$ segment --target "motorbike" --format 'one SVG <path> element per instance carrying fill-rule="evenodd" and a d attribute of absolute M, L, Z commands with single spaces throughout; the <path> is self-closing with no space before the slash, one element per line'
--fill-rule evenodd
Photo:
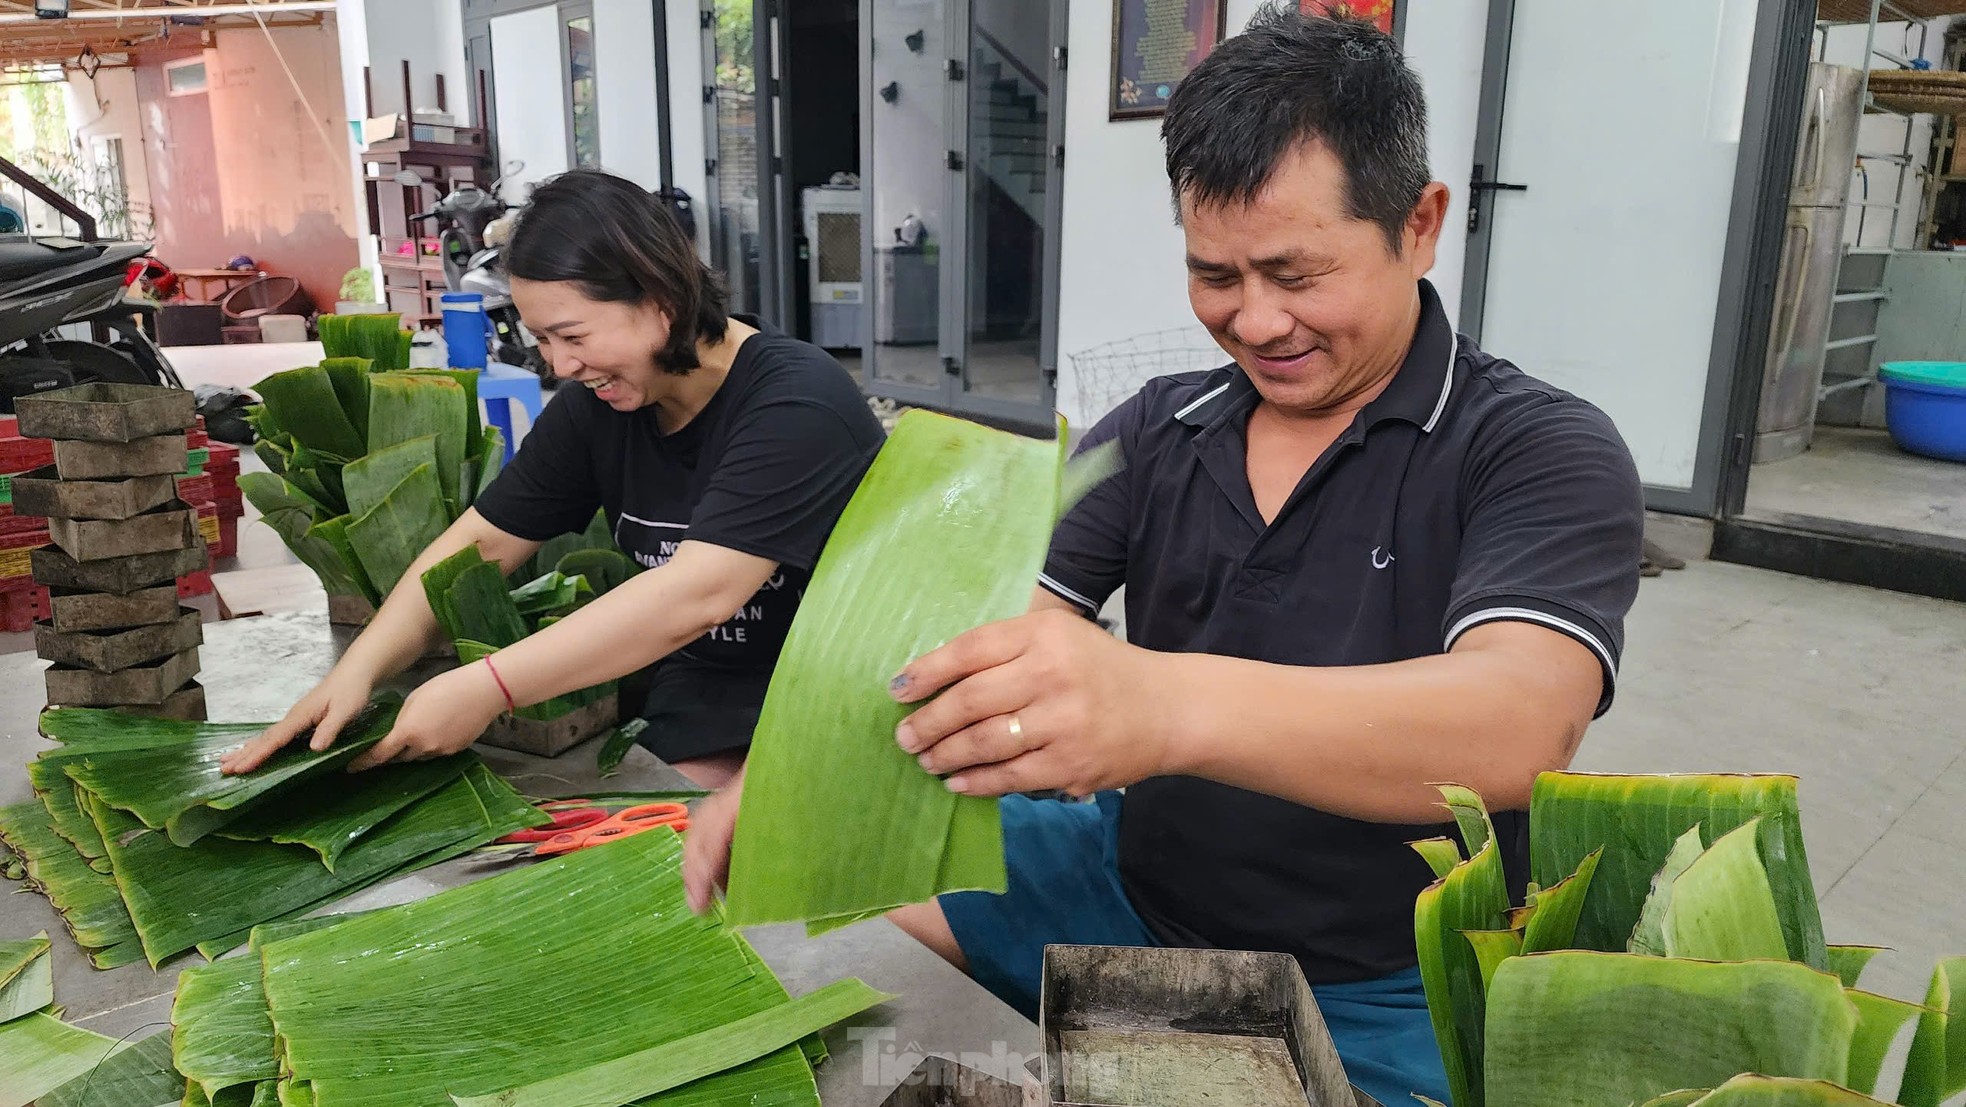
<path fill-rule="evenodd" d="M 148 244 L 116 241 L 85 242 L 67 238 L 16 234 L 0 236 L 0 413 L 12 413 L 16 397 L 90 382 L 183 385 L 177 373 L 136 319 L 155 307 L 125 299 L 131 265 L 151 252 Z M 63 328 L 89 325 L 93 339 L 64 336 Z"/>
<path fill-rule="evenodd" d="M 532 334 L 526 330 L 511 297 L 509 275 L 500 263 L 501 247 L 487 241 L 488 233 L 508 221 L 508 206 L 498 195 L 505 178 L 501 176 L 488 190 L 473 184 L 458 184 L 431 209 L 411 216 L 411 222 L 435 221 L 439 227 L 439 250 L 449 290 L 481 295 L 490 326 L 491 353 L 498 362 L 528 368 L 550 385 L 554 380 Z M 400 183 L 422 183 L 412 171 L 397 176 Z M 524 163 L 513 162 L 506 167 L 507 174 L 519 172 Z"/>

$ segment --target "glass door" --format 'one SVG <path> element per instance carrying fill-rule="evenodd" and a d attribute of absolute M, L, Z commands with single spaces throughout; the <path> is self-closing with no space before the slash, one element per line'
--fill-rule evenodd
<path fill-rule="evenodd" d="M 711 75 L 706 103 L 706 133 L 710 136 L 705 203 L 711 265 L 727 276 L 733 311 L 754 314 L 762 312 L 761 188 L 753 0 L 704 0 L 702 8 L 705 72 Z"/>

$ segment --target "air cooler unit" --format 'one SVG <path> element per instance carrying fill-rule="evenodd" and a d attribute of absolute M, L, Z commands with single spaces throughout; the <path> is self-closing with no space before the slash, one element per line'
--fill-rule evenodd
<path fill-rule="evenodd" d="M 865 341 L 865 304 L 862 276 L 862 194 L 857 188 L 809 187 L 801 190 L 801 209 L 804 232 L 807 240 L 811 313 L 811 342 L 821 347 L 835 349 L 860 349 Z"/>

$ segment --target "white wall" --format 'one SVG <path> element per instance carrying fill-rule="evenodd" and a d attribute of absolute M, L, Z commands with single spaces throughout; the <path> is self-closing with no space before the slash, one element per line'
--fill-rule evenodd
<path fill-rule="evenodd" d="M 1107 121 L 1113 11 L 1110 0 L 1073 0 L 1069 17 L 1070 66 L 1068 76 L 1059 314 L 1058 406 L 1075 425 L 1084 421 L 1072 355 L 1093 346 L 1170 328 L 1191 327 L 1199 344 L 1211 342 L 1194 320 L 1186 296 L 1182 236 L 1173 219 L 1156 119 Z M 1470 174 L 1487 5 L 1471 0 L 1407 0 L 1406 35 L 1409 57 L 1426 87 L 1430 113 L 1430 153 L 1434 177 L 1447 182 L 1454 198 L 1433 279 L 1452 315 L 1459 305 L 1466 222 L 1465 190 Z M 1237 33 L 1257 10 L 1257 0 L 1227 0 L 1229 33 Z"/>
<path fill-rule="evenodd" d="M 653 190 L 660 185 L 660 136 L 656 122 L 657 82 L 668 79 L 674 181 L 700 203 L 705 190 L 704 115 L 702 108 L 702 35 L 695 0 L 670 0 L 666 3 L 668 48 L 666 65 L 659 67 L 654 54 L 653 5 L 647 0 L 594 0 L 595 38 L 602 167 Z"/>
<path fill-rule="evenodd" d="M 945 210 L 944 121 L 945 76 L 942 67 L 947 55 L 939 6 L 910 0 L 874 0 L 870 27 L 874 40 L 872 81 L 876 90 L 894 81 L 900 90 L 893 104 L 874 98 L 871 119 L 862 122 L 863 141 L 870 141 L 876 186 L 873 225 L 867 229 L 877 243 L 892 243 L 894 229 L 911 213 L 923 220 L 929 243 L 948 243 L 956 214 Z M 924 34 L 923 48 L 915 53 L 905 46 L 905 37 L 918 30 Z"/>
<path fill-rule="evenodd" d="M 139 227 L 148 222 L 150 195 L 147 161 L 138 106 L 134 70 L 126 68 L 100 69 L 93 79 L 74 72 L 67 82 L 67 117 L 70 129 L 81 145 L 80 156 L 93 166 L 95 139 L 114 137 L 121 138 L 129 206 Z"/>
<path fill-rule="evenodd" d="M 548 6 L 495 17 L 490 21 L 500 156 L 507 161 L 523 161 L 523 170 L 506 178 L 500 192 L 508 202 L 523 203 L 533 185 L 570 168 L 566 117 L 569 89 L 559 59 L 557 36 L 562 33 L 557 8 Z M 551 64 L 527 65 L 525 59 L 533 56 L 551 58 Z M 608 105 L 603 101 L 600 109 L 605 117 Z"/>
<path fill-rule="evenodd" d="M 407 59 L 412 65 L 412 92 L 415 110 L 437 110 L 436 76 L 443 74 L 449 111 L 461 125 L 469 121 L 475 89 L 467 79 L 460 0 L 367 0 L 339 0 L 341 9 L 365 7 L 365 59 L 353 63 L 352 76 L 344 45 L 344 86 L 352 85 L 355 105 L 362 105 L 362 64 L 371 70 L 375 114 L 403 112 L 402 62 Z"/>

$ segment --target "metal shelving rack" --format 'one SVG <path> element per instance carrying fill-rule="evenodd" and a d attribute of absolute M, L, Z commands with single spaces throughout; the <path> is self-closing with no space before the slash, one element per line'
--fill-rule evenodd
<path fill-rule="evenodd" d="M 1887 257 L 1897 251 L 1897 235 L 1907 200 L 1906 175 L 1919 178 L 1919 186 L 1909 191 L 1921 207 L 1917 243 L 1922 245 L 1930 237 L 1932 201 L 1945 183 L 1941 172 L 1957 131 L 1952 117 L 1939 114 L 1932 167 L 1921 166 L 1914 155 L 1915 117 L 1927 112 L 1903 112 L 1880 103 L 1870 87 L 1870 74 L 1881 69 L 1880 60 L 1897 69 L 1916 69 L 1914 59 L 1882 48 L 1878 41 L 1879 22 L 1902 23 L 1919 34 L 1917 56 L 1922 57 L 1929 45 L 1930 19 L 1966 13 L 1966 0 L 1818 0 L 1816 59 L 1825 59 L 1829 27 L 1863 24 L 1866 29 L 1863 68 L 1865 115 L 1892 115 L 1904 122 L 1901 149 L 1894 151 L 1857 151 L 1858 171 L 1866 182 L 1865 192 L 1847 203 L 1858 212 L 1856 241 L 1860 243 L 1872 210 L 1890 212 L 1884 247 L 1849 246 L 1844 249 L 1845 271 L 1849 257 Z M 1890 202 L 1868 197 L 1868 162 L 1894 163 L 1900 169 Z M 1819 386 L 1818 402 L 1843 392 L 1866 389 L 1877 383 L 1877 364 L 1874 355 L 1861 375 Z M 1883 264 L 1878 264 L 1874 287 L 1844 290 L 1840 281 L 1833 304 L 1880 303 L 1889 297 L 1882 286 Z M 1876 345 L 1875 313 L 1870 333 L 1826 340 L 1824 354 L 1847 348 Z M 1948 51 L 1948 64 L 1957 64 Z"/>

